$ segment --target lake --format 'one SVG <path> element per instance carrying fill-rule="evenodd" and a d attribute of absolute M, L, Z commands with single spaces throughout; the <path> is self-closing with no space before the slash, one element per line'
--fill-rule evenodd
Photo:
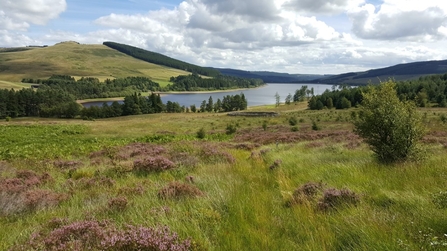
<path fill-rule="evenodd" d="M 276 103 L 275 94 L 277 91 L 283 104 L 286 97 L 289 93 L 293 96 L 296 90 L 301 88 L 302 86 L 307 85 L 309 89 L 314 88 L 314 94 L 317 95 L 321 94 L 327 89 L 331 90 L 332 85 L 316 84 L 290 84 L 272 83 L 259 88 L 250 89 L 239 91 L 230 91 L 207 93 L 193 93 L 171 94 L 166 94 L 161 97 L 164 104 L 168 101 L 177 102 L 182 106 L 188 107 L 194 104 L 199 108 L 202 101 L 206 99 L 207 103 L 210 95 L 215 103 L 218 98 L 222 100 L 225 95 L 235 95 L 243 92 L 248 102 L 248 106 L 254 106 L 274 104 Z M 88 102 L 83 104 L 84 107 L 97 106 L 102 106 L 103 102 Z M 106 103 L 110 104 L 113 102 L 108 102 Z"/>

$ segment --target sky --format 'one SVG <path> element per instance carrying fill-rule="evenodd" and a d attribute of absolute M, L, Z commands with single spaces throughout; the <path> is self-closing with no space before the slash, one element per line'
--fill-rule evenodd
<path fill-rule="evenodd" d="M 63 41 L 76 41 L 83 44 L 100 44 L 105 41 L 119 42 L 157 52 L 191 63 L 206 66 L 254 71 L 272 71 L 299 74 L 335 74 L 379 68 L 409 62 L 447 59 L 447 1 L 442 0 L 225 0 L 48 0 L 0 0 L 0 47 L 16 47 L 30 45 L 51 45 Z"/>

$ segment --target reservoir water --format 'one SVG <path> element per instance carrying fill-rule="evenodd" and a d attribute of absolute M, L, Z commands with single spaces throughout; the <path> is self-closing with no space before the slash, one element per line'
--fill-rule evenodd
<path fill-rule="evenodd" d="M 315 96 L 316 95 L 322 94 L 325 90 L 333 88 L 331 85 L 317 84 L 288 84 L 272 83 L 259 88 L 236 91 L 230 91 L 207 93 L 192 93 L 170 94 L 166 94 L 161 97 L 162 101 L 166 104 L 167 101 L 176 102 L 187 107 L 194 104 L 198 107 L 204 99 L 208 102 L 210 95 L 215 103 L 218 98 L 222 100 L 225 95 L 234 95 L 242 93 L 244 94 L 248 102 L 248 106 L 254 106 L 274 104 L 276 103 L 275 94 L 279 94 L 281 102 L 285 102 L 285 98 L 289 93 L 293 96 L 296 90 L 301 88 L 302 86 L 307 85 L 309 89 L 313 88 Z M 88 102 L 83 104 L 85 107 L 95 106 L 100 106 L 105 102 Z M 113 102 L 108 102 L 106 103 L 110 104 Z"/>

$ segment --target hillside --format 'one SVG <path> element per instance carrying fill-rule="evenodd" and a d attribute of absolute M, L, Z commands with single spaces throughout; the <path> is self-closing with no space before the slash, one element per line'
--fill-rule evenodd
<path fill-rule="evenodd" d="M 0 80 L 15 82 L 19 82 L 24 78 L 47 78 L 54 74 L 67 75 L 82 77 L 80 76 L 96 77 L 100 79 L 134 76 L 148 77 L 162 85 L 167 83 L 172 76 L 185 75 L 190 74 L 189 72 L 149 63 L 132 57 L 103 45 L 95 45 L 79 44 L 75 42 L 63 42 L 53 46 L 45 47 L 4 49 L 0 50 Z"/>
<path fill-rule="evenodd" d="M 318 79 L 312 81 L 313 83 L 334 84 L 366 85 L 370 82 L 374 84 L 378 83 L 389 78 L 392 78 L 399 81 L 416 79 L 422 76 L 447 73 L 447 60 L 440 61 L 426 61 L 409 63 L 371 70 L 363 72 L 354 72 L 335 75 Z"/>
<path fill-rule="evenodd" d="M 146 50 L 128 45 L 112 42 L 103 42 L 104 45 L 121 52 L 133 57 L 147 62 L 187 71 L 192 73 L 196 73 L 201 75 L 213 77 L 220 75 L 219 71 L 214 70 L 210 68 L 206 68 L 175 59 L 162 54 Z"/>

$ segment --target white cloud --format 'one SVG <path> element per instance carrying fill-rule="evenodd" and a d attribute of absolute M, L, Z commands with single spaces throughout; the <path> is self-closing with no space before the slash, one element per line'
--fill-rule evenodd
<path fill-rule="evenodd" d="M 4 46 L 5 47 L 21 47 L 33 44 L 39 44 L 34 40 L 25 35 L 5 30 L 0 30 L 0 45 Z"/>
<path fill-rule="evenodd" d="M 56 18 L 65 10 L 67 5 L 65 0 L 2 0 L 0 3 L 0 20 L 9 20 L 10 25 L 2 28 L 7 29 L 14 29 L 14 26 L 18 26 L 22 29 L 28 28 L 29 24 L 33 24 L 42 25 L 46 24 L 50 20 Z"/>
<path fill-rule="evenodd" d="M 433 1 L 429 0 L 425 1 L 405 0 L 386 0 L 383 4 L 377 7 L 371 4 L 366 4 L 348 12 L 353 23 L 352 30 L 355 35 L 364 39 L 392 40 L 396 39 L 405 40 L 413 40 L 429 41 L 446 38 L 445 34 L 441 31 L 447 24 L 447 2 Z"/>
<path fill-rule="evenodd" d="M 282 5 L 286 8 L 291 8 L 296 11 L 300 13 L 305 13 L 305 14 L 309 13 L 316 14 L 338 14 L 350 9 L 354 8 L 364 3 L 364 0 L 289 0 Z"/>

